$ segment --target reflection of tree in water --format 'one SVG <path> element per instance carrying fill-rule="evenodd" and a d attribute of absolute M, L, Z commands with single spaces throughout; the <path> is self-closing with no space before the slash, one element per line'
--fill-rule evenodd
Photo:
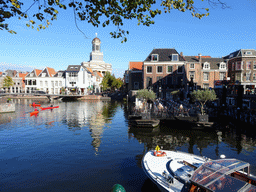
<path fill-rule="evenodd" d="M 109 123 L 109 120 L 112 119 L 112 118 L 115 114 L 117 110 L 117 108 L 119 105 L 119 103 L 117 102 L 107 102 L 109 103 L 105 103 L 102 109 L 102 114 L 104 118 L 106 123 Z"/>

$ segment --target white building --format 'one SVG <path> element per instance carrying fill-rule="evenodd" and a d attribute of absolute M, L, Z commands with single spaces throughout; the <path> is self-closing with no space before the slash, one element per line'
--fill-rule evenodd
<path fill-rule="evenodd" d="M 92 52 L 90 54 L 90 60 L 87 62 L 82 62 L 82 66 L 87 67 L 92 69 L 92 71 L 97 71 L 101 73 L 104 76 L 107 71 L 111 73 L 112 75 L 112 65 L 104 62 L 103 59 L 103 52 L 101 52 L 101 42 L 99 38 L 97 38 L 97 34 L 96 32 L 96 36 L 92 41 Z"/>
<path fill-rule="evenodd" d="M 60 91 L 65 85 L 64 71 L 59 71 L 57 72 L 52 68 L 47 67 L 42 70 L 35 69 L 25 77 L 26 94 L 27 93 L 31 93 L 37 90 L 43 91 L 47 93 L 48 94 L 60 94 Z"/>
<path fill-rule="evenodd" d="M 85 67 L 81 65 L 69 65 L 66 71 L 65 86 L 68 93 L 83 94 L 81 95 L 87 94 L 88 90 L 88 88 L 90 88 L 92 84 L 92 73 Z"/>

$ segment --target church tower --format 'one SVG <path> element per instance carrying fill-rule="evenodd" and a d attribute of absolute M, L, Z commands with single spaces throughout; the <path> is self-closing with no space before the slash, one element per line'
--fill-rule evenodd
<path fill-rule="evenodd" d="M 112 73 L 112 65 L 108 63 L 105 63 L 103 59 L 103 52 L 101 52 L 101 40 L 97 37 L 97 33 L 96 32 L 96 36 L 92 41 L 92 51 L 90 54 L 90 60 L 87 62 L 82 62 L 81 64 L 82 66 L 90 68 L 93 71 L 97 71 L 101 73 L 104 76 L 107 71 L 111 73 Z"/>
<path fill-rule="evenodd" d="M 92 41 L 92 52 L 90 54 L 90 62 L 103 62 L 103 53 L 101 51 L 101 42 L 99 38 L 98 39 L 97 34 L 96 32 L 96 36 Z"/>

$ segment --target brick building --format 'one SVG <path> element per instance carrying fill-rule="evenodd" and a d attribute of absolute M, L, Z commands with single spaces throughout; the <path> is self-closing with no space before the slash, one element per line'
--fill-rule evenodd
<path fill-rule="evenodd" d="M 230 77 L 230 84 L 235 86 L 236 85 L 242 85 L 244 89 L 244 93 L 254 93 L 256 82 L 256 51 L 253 49 L 241 49 L 231 53 L 223 58 L 227 60 L 228 66 L 228 77 Z"/>
<path fill-rule="evenodd" d="M 193 82 L 195 83 L 197 87 L 202 88 L 217 88 L 222 86 L 222 82 L 223 80 L 227 80 L 227 68 L 225 60 L 222 58 L 213 58 L 209 56 L 201 56 L 199 53 L 199 56 L 183 56 L 186 61 L 186 67 L 185 72 L 186 70 L 186 76 L 189 82 L 193 77 Z"/>

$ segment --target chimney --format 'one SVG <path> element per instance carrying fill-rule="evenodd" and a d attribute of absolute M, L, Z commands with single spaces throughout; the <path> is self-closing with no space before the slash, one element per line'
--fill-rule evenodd
<path fill-rule="evenodd" d="M 199 58 L 199 63 L 201 63 L 201 55 L 202 57 L 201 53 L 198 54 Z"/>

